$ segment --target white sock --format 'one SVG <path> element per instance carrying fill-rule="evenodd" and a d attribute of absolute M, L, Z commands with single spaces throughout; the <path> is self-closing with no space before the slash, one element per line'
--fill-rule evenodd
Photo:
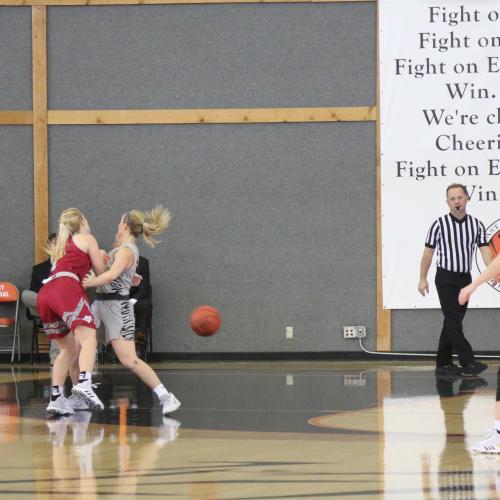
<path fill-rule="evenodd" d="M 79 378 L 78 383 L 88 383 L 90 385 L 92 381 L 92 373 L 90 372 L 85 371 L 81 371 L 79 375 Z"/>
<path fill-rule="evenodd" d="M 153 392 L 157 395 L 160 400 L 160 401 L 164 398 L 168 396 L 169 393 L 165 386 L 162 383 L 155 388 L 154 387 Z"/>
<path fill-rule="evenodd" d="M 64 394 L 64 388 L 63 386 L 59 386 L 53 385 L 51 391 L 51 400 L 55 400 L 56 399 L 60 396 Z"/>
<path fill-rule="evenodd" d="M 495 420 L 494 426 L 496 431 L 500 433 L 500 420 Z"/>

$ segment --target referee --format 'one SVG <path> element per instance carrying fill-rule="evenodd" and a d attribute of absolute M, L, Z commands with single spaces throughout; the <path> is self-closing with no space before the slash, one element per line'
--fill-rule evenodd
<path fill-rule="evenodd" d="M 427 235 L 420 268 L 420 278 L 418 289 L 423 296 L 429 292 L 427 276 L 436 247 L 437 251 L 437 268 L 435 282 L 444 318 L 436 359 L 436 375 L 444 376 L 477 375 L 486 369 L 488 365 L 475 361 L 471 345 L 464 336 L 462 322 L 467 309 L 467 303 L 460 305 L 458 299 L 460 290 L 471 282 L 470 265 L 477 245 L 487 266 L 493 257 L 487 241 L 484 225 L 477 219 L 465 213 L 469 197 L 466 187 L 461 184 L 451 184 L 446 191 L 446 201 L 451 213 L 438 218 L 431 226 Z M 453 351 L 457 354 L 461 367 L 454 365 L 452 361 Z"/>

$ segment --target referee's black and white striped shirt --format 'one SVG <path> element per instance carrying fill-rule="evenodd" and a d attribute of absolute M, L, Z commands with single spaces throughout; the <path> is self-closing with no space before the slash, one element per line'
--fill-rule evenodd
<path fill-rule="evenodd" d="M 474 253 L 476 247 L 487 246 L 486 233 L 484 225 L 476 218 L 467 214 L 461 221 L 450 213 L 437 219 L 431 226 L 427 235 L 425 246 L 429 248 L 437 248 L 437 266 L 449 271 L 464 273 L 470 272 Z"/>

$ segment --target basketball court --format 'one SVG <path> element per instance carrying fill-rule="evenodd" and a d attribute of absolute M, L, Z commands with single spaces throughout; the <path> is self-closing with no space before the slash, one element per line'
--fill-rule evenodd
<path fill-rule="evenodd" d="M 0 176 L 2 184 L 2 246 L 0 255 L 0 359 L 0 498 L 160 498 L 204 500 L 500 498 L 500 416 L 495 417 L 499 362 L 498 338 L 500 281 L 491 280 L 472 296 L 467 315 L 458 305 L 459 290 L 488 268 L 490 258 L 500 253 L 499 176 L 500 9 L 494 0 L 421 0 L 0 0 Z M 94 371 L 94 318 L 83 288 L 90 282 L 90 298 L 96 301 L 110 341 L 123 365 L 100 361 Z M 77 352 L 65 331 L 74 324 L 81 353 L 73 390 L 84 403 L 104 411 L 65 411 L 67 360 Z M 147 281 L 148 296 L 141 305 L 130 293 L 136 271 Z M 46 335 L 58 336 L 62 353 L 51 375 Z M 492 433 L 494 454 L 478 454 L 473 449 L 495 425 L 499 435 Z M 27 316 L 19 297 L 29 289 L 42 295 L 27 307 L 42 306 Z M 443 303 L 442 271 L 458 288 Z M 109 271 L 103 269 L 96 252 L 111 248 Z M 48 268 L 39 287 L 33 287 L 39 264 Z M 160 380 L 135 357 L 136 350 L 151 363 Z M 489 357 L 488 367 L 475 362 L 474 354 Z M 143 244 L 161 234 L 159 246 Z M 46 239 L 54 231 L 57 238 L 52 248 Z M 454 351 L 461 367 L 450 363 Z M 91 262 L 97 276 L 88 277 Z"/>
<path fill-rule="evenodd" d="M 0 439 L 2 443 L 0 495 L 9 498 L 108 498 L 154 497 L 178 499 L 234 499 L 411 498 L 497 498 L 500 494 L 500 462 L 495 455 L 470 454 L 470 449 L 492 425 L 497 366 L 493 366 L 480 378 L 436 379 L 429 363 L 364 362 L 342 363 L 276 363 L 165 363 L 155 365 L 161 378 L 184 401 L 181 409 L 163 420 L 158 404 L 133 375 L 114 365 L 101 365 L 95 380 L 106 408 L 103 413 L 77 412 L 71 417 L 47 421 L 45 410 L 50 383 L 48 370 L 40 368 L 2 366 L 0 377 L 1 412 Z"/>

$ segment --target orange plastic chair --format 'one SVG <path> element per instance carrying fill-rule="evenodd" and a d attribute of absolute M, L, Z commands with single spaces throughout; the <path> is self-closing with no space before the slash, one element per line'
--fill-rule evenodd
<path fill-rule="evenodd" d="M 20 361 L 19 314 L 19 306 L 20 296 L 18 288 L 13 283 L 0 281 L 0 303 L 15 303 L 15 316 L 0 316 L 0 328 L 12 329 L 13 335 L 12 347 L 0 347 L 0 352 L 11 352 L 11 364 L 14 360 L 16 348 L 17 352 L 18 361 Z M 9 334 L 0 334 L 2 336 L 6 336 Z"/>

